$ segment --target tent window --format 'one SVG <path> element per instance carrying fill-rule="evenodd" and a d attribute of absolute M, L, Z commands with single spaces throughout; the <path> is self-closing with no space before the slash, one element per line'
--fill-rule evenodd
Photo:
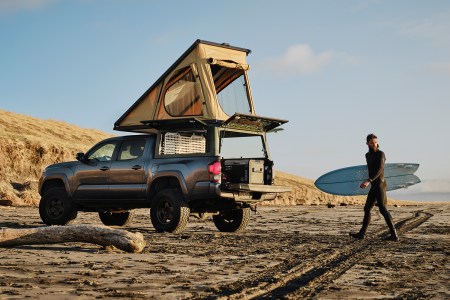
<path fill-rule="evenodd" d="M 242 113 L 251 113 L 251 109 L 247 91 L 247 85 L 245 79 L 244 71 L 240 69 L 233 69 L 224 67 L 217 65 L 210 65 L 218 100 L 223 111 L 230 116 L 237 112 Z"/>
<path fill-rule="evenodd" d="M 173 116 L 193 116 L 202 115 L 202 104 L 196 87 L 195 78 L 192 70 L 188 67 L 177 72 L 170 80 L 164 96 L 164 103 L 166 111 Z"/>

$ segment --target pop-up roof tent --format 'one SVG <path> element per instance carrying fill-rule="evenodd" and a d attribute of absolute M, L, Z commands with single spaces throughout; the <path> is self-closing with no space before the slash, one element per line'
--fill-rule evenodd
<path fill-rule="evenodd" d="M 253 116 L 258 118 L 257 123 L 261 124 L 261 120 L 256 116 L 247 75 L 248 65 L 245 59 L 251 50 L 201 40 L 197 40 L 114 124 L 114 130 L 137 132 L 153 132 L 164 124 L 187 124 L 191 122 L 222 124 L 231 119 L 251 119 L 255 120 Z M 287 121 L 263 118 L 270 123 L 273 128 Z M 234 113 L 240 113 L 239 118 Z M 267 127 L 263 124 L 258 127 Z"/>

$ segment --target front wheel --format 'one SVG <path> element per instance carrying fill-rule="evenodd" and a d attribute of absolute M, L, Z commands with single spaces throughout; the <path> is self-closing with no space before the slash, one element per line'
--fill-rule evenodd
<path fill-rule="evenodd" d="M 166 189 L 158 192 L 152 202 L 150 213 L 151 221 L 155 229 L 159 232 L 181 233 L 185 228 L 188 222 L 190 211 L 189 207 L 182 194 L 178 189 Z"/>
<path fill-rule="evenodd" d="M 219 214 L 213 216 L 213 221 L 218 230 L 222 232 L 239 232 L 244 231 L 250 220 L 250 208 L 243 208 L 227 211 L 222 212 Z"/>
<path fill-rule="evenodd" d="M 117 212 L 111 212 L 107 211 L 105 212 L 99 212 L 99 215 L 100 219 L 104 225 L 109 226 L 124 226 L 128 224 L 131 221 L 134 214 L 133 211 Z"/>
<path fill-rule="evenodd" d="M 58 188 L 52 188 L 46 191 L 40 201 L 39 206 L 39 213 L 42 220 L 45 224 L 50 225 L 64 225 L 68 224 L 77 217 L 77 210 L 75 204 L 69 200 L 68 196 L 64 188 L 56 187 Z"/>

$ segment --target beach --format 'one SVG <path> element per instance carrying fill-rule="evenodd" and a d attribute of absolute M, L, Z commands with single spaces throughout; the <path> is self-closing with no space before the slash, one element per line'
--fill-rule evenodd
<path fill-rule="evenodd" d="M 419 203 L 415 205 L 398 205 L 389 207 L 400 235 L 400 242 L 383 241 L 388 232 L 384 219 L 375 207 L 372 213 L 372 222 L 365 240 L 351 240 L 347 232 L 359 230 L 363 214 L 362 205 L 313 206 L 273 206 L 261 207 L 254 213 L 247 229 L 241 233 L 224 233 L 217 231 L 211 219 L 202 220 L 191 217 L 186 230 L 181 234 L 157 233 L 151 225 L 147 209 L 136 210 L 134 221 L 122 229 L 142 233 L 148 244 L 142 253 L 126 253 L 113 248 L 84 243 L 68 243 L 53 245 L 18 246 L 11 248 L 0 248 L 0 299 L 93 299 L 293 299 L 311 298 L 324 299 L 448 299 L 450 295 L 450 266 L 449 262 L 450 244 L 450 204 Z M 26 228 L 43 226 L 36 207 L 0 207 L 2 218 L 0 226 L 4 228 Z M 80 213 L 73 224 L 102 225 L 96 213 Z"/>

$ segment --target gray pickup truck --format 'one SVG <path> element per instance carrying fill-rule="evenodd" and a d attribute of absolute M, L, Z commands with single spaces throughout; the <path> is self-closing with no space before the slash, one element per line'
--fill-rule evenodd
<path fill-rule="evenodd" d="M 249 221 L 251 210 L 261 201 L 275 199 L 278 193 L 287 192 L 289 188 L 273 185 L 273 163 L 270 159 L 266 141 L 266 133 L 287 121 L 242 114 L 236 114 L 227 121 L 220 124 L 212 124 L 194 119 L 188 120 L 189 125 L 173 122 L 168 126 L 163 122 L 152 122 L 152 126 L 159 129 L 156 134 L 145 134 L 114 137 L 101 141 L 85 153 L 78 153 L 77 161 L 60 163 L 48 166 L 44 171 L 39 182 L 39 192 L 42 197 L 39 206 L 39 211 L 42 221 L 48 225 L 64 225 L 75 219 L 78 211 L 98 212 L 100 219 L 107 226 L 124 226 L 131 220 L 133 208 L 150 208 L 151 222 L 156 230 L 177 233 L 182 232 L 186 226 L 190 215 L 202 218 L 212 214 L 214 224 L 220 231 L 235 232 L 244 230 Z"/>

